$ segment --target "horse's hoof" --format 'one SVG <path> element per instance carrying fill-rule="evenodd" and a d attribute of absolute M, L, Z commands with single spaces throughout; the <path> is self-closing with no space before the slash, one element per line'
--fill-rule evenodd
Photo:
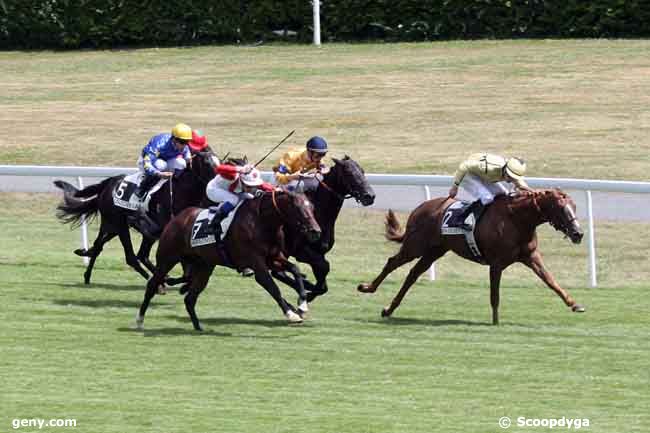
<path fill-rule="evenodd" d="M 139 313 L 136 315 L 135 324 L 135 329 L 139 331 L 143 331 L 144 329 L 144 318 L 142 315 L 141 317 Z"/>
<path fill-rule="evenodd" d="M 309 312 L 309 306 L 307 301 L 302 299 L 298 298 L 297 304 L 298 303 L 297 313 L 302 317 L 305 315 Z"/>
<path fill-rule="evenodd" d="M 161 295 L 166 295 L 167 293 L 166 287 L 165 284 L 160 284 L 157 289 L 157 293 Z"/>
<path fill-rule="evenodd" d="M 381 316 L 384 317 L 390 317 L 392 313 L 390 312 L 388 308 L 384 308 L 383 310 L 382 308 Z"/>
<path fill-rule="evenodd" d="M 286 317 L 290 324 L 297 323 L 302 323 L 303 319 L 300 315 L 291 310 L 288 310 L 285 314 Z"/>
<path fill-rule="evenodd" d="M 88 252 L 86 249 L 76 249 L 75 251 L 74 249 L 74 254 L 75 254 L 82 257 L 86 257 Z"/>
<path fill-rule="evenodd" d="M 372 289 L 369 283 L 362 283 L 358 285 L 357 289 L 359 292 L 366 293 L 374 293 L 376 289 Z"/>
<path fill-rule="evenodd" d="M 586 308 L 583 306 L 579 304 L 574 304 L 571 309 L 572 309 L 573 313 L 574 312 L 582 313 L 586 311 Z"/>

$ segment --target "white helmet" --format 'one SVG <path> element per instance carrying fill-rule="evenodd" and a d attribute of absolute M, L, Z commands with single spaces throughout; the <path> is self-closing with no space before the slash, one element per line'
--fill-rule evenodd
<path fill-rule="evenodd" d="M 526 163 L 520 158 L 513 157 L 509 158 L 505 167 L 505 170 L 508 175 L 509 176 L 514 179 L 521 179 L 524 175 L 526 171 Z"/>
<path fill-rule="evenodd" d="M 240 178 L 243 184 L 247 186 L 258 186 L 264 184 L 262 179 L 261 174 L 255 167 L 249 173 L 241 173 Z"/>

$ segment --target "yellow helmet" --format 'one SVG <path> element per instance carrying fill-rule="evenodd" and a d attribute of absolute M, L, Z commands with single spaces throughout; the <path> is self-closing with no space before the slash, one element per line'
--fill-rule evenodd
<path fill-rule="evenodd" d="M 521 179 L 524 175 L 526 171 L 526 165 L 525 161 L 519 158 L 513 157 L 508 159 L 505 168 L 505 170 L 508 176 L 514 179 Z"/>
<path fill-rule="evenodd" d="M 172 136 L 179 139 L 184 140 L 191 140 L 192 138 L 192 129 L 187 125 L 183 123 L 178 123 L 173 127 L 172 132 Z"/>

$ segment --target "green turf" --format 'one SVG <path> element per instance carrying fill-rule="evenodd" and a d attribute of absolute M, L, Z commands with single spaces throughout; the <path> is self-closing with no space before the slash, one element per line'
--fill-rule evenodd
<path fill-rule="evenodd" d="M 612 252 L 598 261 L 608 268 L 621 268 L 603 275 L 599 289 L 586 289 L 587 272 L 584 246 L 572 246 L 551 230 L 541 230 L 541 243 L 551 269 L 565 288 L 589 309 L 582 315 L 569 312 L 557 297 L 522 266 L 506 272 L 503 283 L 500 327 L 491 327 L 486 268 L 450 256 L 440 260 L 438 282 L 419 281 L 390 321 L 379 318 L 379 312 L 397 290 L 405 271 L 390 276 L 375 296 L 356 293 L 356 285 L 373 277 L 396 247 L 381 240 L 381 213 L 345 210 L 338 228 L 338 242 L 332 254 L 331 293 L 313 304 L 310 318 L 302 326 L 288 326 L 270 297 L 251 280 L 219 268 L 199 301 L 197 311 L 206 330 L 202 335 L 193 331 L 179 295 L 173 293 L 155 298 L 146 318 L 144 334 L 131 329 L 145 282 L 125 265 L 118 242 L 111 242 L 98 261 L 92 286 L 82 285 L 82 261 L 70 252 L 79 245 L 79 233 L 57 223 L 53 216 L 53 196 L 6 194 L 0 196 L 0 289 L 1 404 L 0 431 L 10 431 L 12 418 L 75 418 L 81 432 L 455 432 L 497 432 L 501 416 L 537 418 L 589 418 L 592 432 L 645 432 L 650 422 L 649 383 L 648 253 L 642 238 L 626 234 L 629 229 L 611 223 L 599 226 L 598 241 L 611 246 Z M 647 233 L 648 226 L 641 224 L 630 227 Z M 627 252 L 613 249 L 616 243 L 625 244 Z M 508 431 L 532 431 L 511 426 Z"/>

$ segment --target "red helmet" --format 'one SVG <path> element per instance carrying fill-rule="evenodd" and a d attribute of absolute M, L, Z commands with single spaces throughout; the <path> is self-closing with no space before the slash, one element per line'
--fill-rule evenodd
<path fill-rule="evenodd" d="M 192 151 L 197 152 L 203 151 L 208 145 L 206 136 L 204 135 L 202 131 L 198 130 L 192 130 L 192 139 L 188 143 L 188 145 Z"/>

